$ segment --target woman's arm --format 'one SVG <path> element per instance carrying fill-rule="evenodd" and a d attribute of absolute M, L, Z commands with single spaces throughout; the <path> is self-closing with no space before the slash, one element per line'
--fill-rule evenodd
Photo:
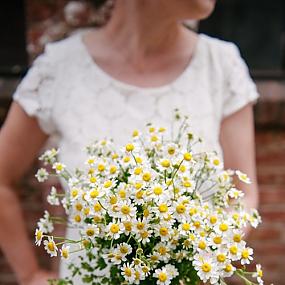
<path fill-rule="evenodd" d="M 49 274 L 39 269 L 35 255 L 25 227 L 25 223 L 22 214 L 20 204 L 15 193 L 15 185 L 29 169 L 43 144 L 47 140 L 47 135 L 42 132 L 38 125 L 36 119 L 29 117 L 17 103 L 12 103 L 8 116 L 0 132 L 0 231 L 0 245 L 3 251 L 16 274 L 18 280 L 21 285 L 45 285 Z"/>
<path fill-rule="evenodd" d="M 229 116 L 224 119 L 221 126 L 220 139 L 224 155 L 225 169 L 238 169 L 247 174 L 250 178 L 252 182 L 250 185 L 236 181 L 236 186 L 245 192 L 245 204 L 248 209 L 258 207 L 258 188 L 256 174 L 255 148 L 254 127 L 253 108 L 251 103 L 240 110 Z"/>

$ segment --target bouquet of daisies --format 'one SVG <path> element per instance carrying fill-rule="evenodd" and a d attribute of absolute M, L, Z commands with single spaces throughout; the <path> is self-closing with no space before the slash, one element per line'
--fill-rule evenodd
<path fill-rule="evenodd" d="M 73 277 L 79 276 L 83 283 L 98 285 L 132 284 L 151 285 L 187 284 L 191 285 L 205 283 L 226 285 L 226 278 L 235 274 L 244 280 L 246 284 L 263 284 L 261 267 L 257 264 L 255 272 L 247 272 L 246 267 L 253 259 L 253 249 L 249 247 L 244 239 L 243 228 L 249 225 L 256 227 L 260 222 L 260 217 L 255 209 L 247 212 L 241 203 L 244 193 L 236 188 L 232 181 L 235 175 L 244 183 L 250 183 L 249 178 L 243 172 L 223 169 L 223 165 L 216 152 L 194 152 L 194 145 L 201 143 L 201 139 L 190 133 L 187 118 L 182 118 L 177 114 L 180 126 L 176 135 L 169 136 L 166 129 L 148 124 L 145 132 L 134 131 L 128 143 L 120 149 L 115 147 L 111 140 L 96 141 L 87 147 L 87 161 L 81 168 L 71 172 L 57 158 L 58 150 L 53 149 L 45 152 L 40 158 L 45 164 L 51 165 L 51 172 L 42 167 L 36 175 L 39 181 L 44 181 L 51 175 L 56 175 L 65 180 L 68 190 L 63 194 L 52 187 L 48 200 L 50 204 L 64 207 L 68 217 L 51 217 L 47 211 L 39 222 L 35 235 L 37 246 L 43 244 L 47 252 L 52 256 L 60 255 L 64 259 L 69 259 L 70 276 L 60 280 L 50 280 L 50 284 L 73 284 Z M 76 229 L 79 239 L 52 236 L 53 224 L 64 222 L 70 227 Z M 77 261 L 72 258 L 75 254 Z"/>

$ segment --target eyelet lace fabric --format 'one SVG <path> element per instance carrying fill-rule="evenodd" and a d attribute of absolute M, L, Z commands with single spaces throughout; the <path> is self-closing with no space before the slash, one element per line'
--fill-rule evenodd
<path fill-rule="evenodd" d="M 38 57 L 26 76 L 21 82 L 13 96 L 14 101 L 18 102 L 28 115 L 36 118 L 42 130 L 50 136 L 61 150 L 60 159 L 71 169 L 81 165 L 85 159 L 83 148 L 94 139 L 113 138 L 115 143 L 119 145 L 126 143 L 133 130 L 143 128 L 149 121 L 159 126 L 170 128 L 174 108 L 178 108 L 182 114 L 189 115 L 191 128 L 195 133 L 203 138 L 203 143 L 200 147 L 201 150 L 215 150 L 223 157 L 219 141 L 220 124 L 223 118 L 232 114 L 251 102 L 255 102 L 258 97 L 256 87 L 249 75 L 248 69 L 237 48 L 234 44 L 226 42 L 200 34 L 196 52 L 188 66 L 178 78 L 169 84 L 161 87 L 149 88 L 141 88 L 118 81 L 102 71 L 92 59 L 82 41 L 82 32 L 63 40 L 47 45 L 44 53 Z M 68 274 L 65 266 L 62 266 L 62 275 Z M 72 230 L 68 230 L 67 235 L 73 236 Z M 78 280 L 75 284 L 82 284 Z"/>

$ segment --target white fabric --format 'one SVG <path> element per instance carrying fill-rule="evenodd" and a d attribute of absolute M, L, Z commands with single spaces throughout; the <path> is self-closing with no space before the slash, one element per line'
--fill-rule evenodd
<path fill-rule="evenodd" d="M 204 148 L 210 150 L 216 150 L 222 155 L 219 140 L 219 133 L 221 120 L 235 112 L 250 102 L 256 101 L 258 94 L 255 86 L 249 75 L 247 66 L 242 59 L 237 48 L 234 44 L 226 42 L 200 34 L 197 47 L 191 62 L 181 75 L 174 81 L 161 87 L 153 88 L 141 88 L 124 83 L 113 78 L 97 66 L 88 52 L 82 40 L 82 32 L 58 42 L 47 45 L 45 51 L 34 63 L 27 75 L 17 89 L 13 97 L 29 115 L 36 117 L 42 130 L 57 139 L 61 152 L 61 159 L 71 170 L 79 165 L 85 160 L 82 150 L 87 143 L 96 138 L 112 137 L 117 144 L 125 143 L 134 129 L 143 128 L 147 122 L 152 122 L 169 128 L 172 112 L 175 107 L 179 108 L 182 113 L 190 116 L 190 121 L 193 131 L 204 138 Z"/>

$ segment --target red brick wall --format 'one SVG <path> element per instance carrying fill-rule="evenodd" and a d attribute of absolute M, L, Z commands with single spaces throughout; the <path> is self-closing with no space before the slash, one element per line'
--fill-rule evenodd
<path fill-rule="evenodd" d="M 251 233 L 249 242 L 255 250 L 256 260 L 260 262 L 264 267 L 264 272 L 269 285 L 271 282 L 277 285 L 285 285 L 285 224 L 285 136 L 285 131 L 257 131 L 256 136 L 258 177 L 260 193 L 260 211 L 263 221 L 260 227 Z"/>

